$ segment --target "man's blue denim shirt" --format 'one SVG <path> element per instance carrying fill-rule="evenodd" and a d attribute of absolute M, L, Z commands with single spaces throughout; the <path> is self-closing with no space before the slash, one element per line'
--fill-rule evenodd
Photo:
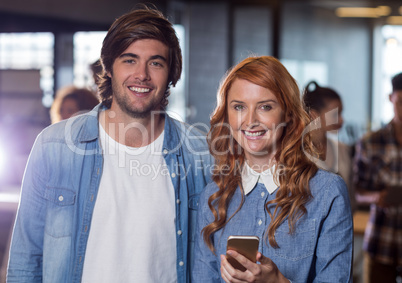
<path fill-rule="evenodd" d="M 264 206 L 267 201 L 274 199 L 277 191 L 270 195 L 262 183 L 258 183 L 254 189 L 244 197 L 244 202 L 241 208 L 224 228 L 213 234 L 212 239 L 216 252 L 215 256 L 206 245 L 201 234 L 202 228 L 212 222 L 214 218 L 208 206 L 208 197 L 218 190 L 216 183 L 210 183 L 200 197 L 197 228 L 197 234 L 194 253 L 193 282 L 200 283 L 218 283 L 224 282 L 220 274 L 220 254 L 226 254 L 227 238 L 231 235 L 254 235 L 260 237 L 259 251 L 274 262 L 282 274 L 293 283 L 322 282 L 352 282 L 353 224 L 349 198 L 345 183 L 339 176 L 325 171 L 319 170 L 315 176 L 310 180 L 310 188 L 313 198 L 306 206 L 307 213 L 298 220 L 294 234 L 289 234 L 289 225 L 286 219 L 275 232 L 275 238 L 280 248 L 274 248 L 267 243 L 266 232 L 271 220 Z M 228 218 L 232 215 L 239 206 L 241 199 L 241 192 L 238 187 L 228 208 Z"/>
<path fill-rule="evenodd" d="M 103 159 L 99 141 L 98 113 L 104 109 L 99 105 L 90 112 L 47 127 L 37 138 L 29 158 L 23 181 L 19 206 L 12 240 L 7 278 L 8 282 L 27 282 L 72 283 L 81 281 L 86 248 L 95 203 L 103 167 Z M 190 282 L 190 262 L 194 245 L 196 212 L 200 192 L 210 180 L 212 161 L 204 135 L 194 128 L 171 118 L 166 114 L 163 153 L 175 189 L 176 205 L 176 230 L 183 233 L 176 233 L 177 243 L 177 274 L 179 283 Z"/>

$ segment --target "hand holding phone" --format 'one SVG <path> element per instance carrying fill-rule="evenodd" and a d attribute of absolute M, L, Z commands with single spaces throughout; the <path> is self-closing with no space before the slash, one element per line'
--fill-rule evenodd
<path fill-rule="evenodd" d="M 234 235 L 228 237 L 227 244 L 227 250 L 233 250 L 241 254 L 247 258 L 251 261 L 255 263 L 256 261 L 256 256 L 258 252 L 259 241 L 259 237 L 255 236 L 240 236 Z M 226 253 L 226 257 L 228 261 L 234 268 L 242 271 L 246 271 L 246 268 L 242 265 L 235 259 Z"/>

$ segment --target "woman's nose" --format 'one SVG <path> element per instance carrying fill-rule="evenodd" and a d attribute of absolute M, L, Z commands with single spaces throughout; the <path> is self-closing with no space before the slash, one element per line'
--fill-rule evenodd
<path fill-rule="evenodd" d="M 247 128 L 251 128 L 259 125 L 258 118 L 255 112 L 253 111 L 249 111 L 247 114 L 245 121 L 247 126 Z"/>

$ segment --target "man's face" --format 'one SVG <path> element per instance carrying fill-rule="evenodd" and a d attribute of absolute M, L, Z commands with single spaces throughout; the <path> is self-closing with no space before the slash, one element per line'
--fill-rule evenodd
<path fill-rule="evenodd" d="M 393 121 L 396 123 L 401 123 L 402 125 L 402 90 L 396 90 L 389 96 L 391 103 L 392 101 L 394 113 L 394 117 Z"/>
<path fill-rule="evenodd" d="M 112 72 L 107 74 L 112 80 L 113 98 L 111 108 L 117 115 L 128 115 L 134 118 L 148 118 L 153 110 L 160 110 L 160 104 L 164 96 L 168 84 L 169 64 L 169 48 L 160 41 L 152 39 L 141 39 L 134 42 L 118 57 L 115 60 L 112 67 Z"/>

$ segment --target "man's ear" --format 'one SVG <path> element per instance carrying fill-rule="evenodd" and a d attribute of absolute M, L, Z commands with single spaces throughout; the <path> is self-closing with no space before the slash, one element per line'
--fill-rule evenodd
<path fill-rule="evenodd" d="M 112 77 L 110 72 L 106 72 L 107 75 L 110 79 Z"/>
<path fill-rule="evenodd" d="M 393 102 L 393 93 L 389 94 L 389 100 L 392 104 Z"/>

